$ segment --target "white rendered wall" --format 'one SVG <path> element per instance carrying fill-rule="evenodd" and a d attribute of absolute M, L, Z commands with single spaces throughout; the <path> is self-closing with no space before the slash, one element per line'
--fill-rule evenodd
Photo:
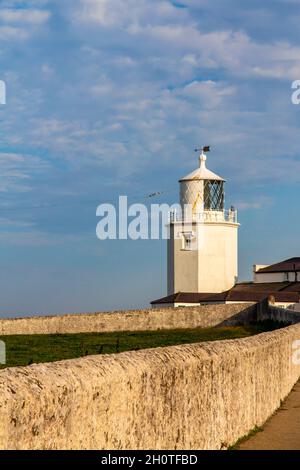
<path fill-rule="evenodd" d="M 296 303 L 291 306 L 293 307 L 288 307 L 295 311 L 300 312 L 300 303 Z"/>
<path fill-rule="evenodd" d="M 294 272 L 290 272 L 288 273 L 288 277 L 287 279 L 286 273 L 280 272 L 282 273 L 254 273 L 254 283 L 262 283 L 283 282 L 287 282 L 285 281 L 294 282 L 295 280 L 295 274 Z M 298 273 L 298 280 L 300 280 L 300 273 Z"/>
<path fill-rule="evenodd" d="M 180 202 L 183 210 L 184 210 L 184 206 L 190 204 L 192 208 L 195 202 L 196 202 L 200 205 L 203 201 L 204 184 L 204 180 L 196 180 L 194 181 L 182 181 L 180 185 Z"/>
<path fill-rule="evenodd" d="M 174 238 L 174 228 L 176 233 L 180 229 L 180 225 L 174 224 L 171 225 L 171 236 L 168 242 L 168 294 L 179 292 L 195 292 L 210 293 L 223 292 L 233 287 L 237 279 L 238 269 L 237 263 L 238 247 L 237 233 L 239 224 L 234 223 L 230 223 L 225 222 L 193 223 L 193 231 L 198 231 L 198 250 L 187 250 L 183 249 L 182 240 Z"/>
<path fill-rule="evenodd" d="M 170 229 L 170 238 L 168 241 L 168 295 L 181 291 L 182 292 L 198 292 L 198 262 L 197 251 L 191 250 L 182 250 L 182 239 L 177 239 L 176 234 L 181 228 L 181 226 L 176 224 L 171 224 Z"/>
<path fill-rule="evenodd" d="M 204 223 L 200 225 L 199 230 L 198 272 L 198 292 L 223 292 L 233 287 L 237 279 L 238 270 L 237 261 L 237 236 L 238 224 L 224 223 Z"/>
<path fill-rule="evenodd" d="M 298 303 L 284 302 L 275 302 L 274 305 L 275 306 L 279 308 L 289 309 L 293 310 L 297 310 L 299 309 L 299 305 Z"/>

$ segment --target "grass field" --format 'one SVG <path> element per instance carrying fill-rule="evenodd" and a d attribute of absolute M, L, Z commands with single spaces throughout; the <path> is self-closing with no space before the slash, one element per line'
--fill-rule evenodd
<path fill-rule="evenodd" d="M 281 325 L 269 322 L 248 326 L 184 329 L 150 331 L 128 332 L 98 333 L 64 334 L 38 335 L 25 335 L 3 336 L 0 339 L 6 343 L 7 364 L 0 367 L 22 366 L 34 363 L 49 362 L 80 357 L 95 354 L 105 354 L 149 348 L 207 341 L 241 338 L 277 328 Z"/>

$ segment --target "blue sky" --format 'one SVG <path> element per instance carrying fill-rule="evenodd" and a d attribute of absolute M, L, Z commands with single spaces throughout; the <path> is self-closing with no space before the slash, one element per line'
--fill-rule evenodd
<path fill-rule="evenodd" d="M 239 258 L 240 280 L 250 279 L 252 263 L 270 263 L 299 254 L 299 188 L 300 178 L 299 141 L 300 107 L 291 104 L 291 82 L 300 78 L 300 0 L 247 1 L 227 0 L 183 0 L 179 2 L 156 0 L 40 0 L 24 1 L 2 0 L 0 6 L 0 78 L 7 83 L 7 104 L 0 107 L 0 192 L 1 314 L 53 313 L 91 311 L 147 306 L 150 300 L 164 295 L 166 290 L 165 245 L 164 241 L 99 241 L 96 237 L 96 206 L 103 202 L 115 202 L 119 194 L 127 194 L 132 201 L 144 202 L 147 193 L 165 191 L 155 202 L 177 202 L 178 179 L 198 165 L 192 148 L 200 144 L 210 144 L 213 148 L 208 161 L 209 168 L 227 178 L 226 200 L 239 208 L 240 229 Z"/>

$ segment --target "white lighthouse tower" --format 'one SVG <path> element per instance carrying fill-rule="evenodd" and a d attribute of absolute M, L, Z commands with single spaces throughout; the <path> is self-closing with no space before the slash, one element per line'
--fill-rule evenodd
<path fill-rule="evenodd" d="M 199 166 L 196 170 L 179 180 L 180 186 L 180 202 L 183 214 L 172 213 L 169 226 L 170 232 L 170 237 L 168 241 L 168 296 L 179 292 L 208 293 L 225 292 L 233 287 L 237 280 L 238 268 L 237 264 L 238 258 L 238 234 L 237 211 L 232 207 L 228 210 L 224 210 L 224 179 L 207 169 L 206 164 L 207 157 L 202 149 L 199 159 Z M 203 149 L 209 150 L 209 146 Z"/>

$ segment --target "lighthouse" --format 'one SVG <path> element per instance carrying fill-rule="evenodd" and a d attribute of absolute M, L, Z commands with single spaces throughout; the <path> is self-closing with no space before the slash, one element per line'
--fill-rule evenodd
<path fill-rule="evenodd" d="M 181 214 L 175 213 L 171 214 L 169 225 L 169 234 L 167 252 L 167 282 L 168 296 L 178 293 L 219 293 L 227 291 L 233 287 L 237 281 L 238 271 L 238 232 L 237 211 L 232 207 L 226 210 L 225 205 L 224 179 L 211 171 L 207 167 L 207 157 L 205 153 L 210 147 L 204 147 L 200 152 L 198 168 L 179 180 Z"/>
<path fill-rule="evenodd" d="M 272 265 L 254 264 L 254 278 L 252 282 L 237 282 L 238 270 L 238 234 L 239 224 L 237 220 L 237 212 L 232 205 L 229 209 L 225 209 L 225 180 L 207 168 L 207 152 L 210 147 L 205 147 L 200 151 L 198 168 L 179 180 L 180 190 L 180 203 L 173 207 L 168 225 L 167 256 L 167 281 L 168 295 L 150 302 L 153 308 L 194 306 L 207 304 L 248 303 L 267 301 L 279 307 L 300 311 L 300 257 L 296 256 Z"/>

